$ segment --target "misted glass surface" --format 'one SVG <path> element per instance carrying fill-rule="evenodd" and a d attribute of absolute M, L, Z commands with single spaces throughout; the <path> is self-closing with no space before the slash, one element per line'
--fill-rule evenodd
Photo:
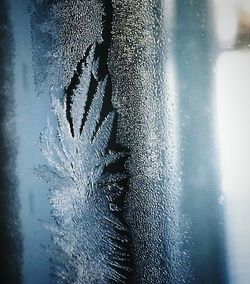
<path fill-rule="evenodd" d="M 0 268 L 4 284 L 21 283 L 28 284 L 77 283 L 141 283 L 248 284 L 250 277 L 250 171 L 250 88 L 249 84 L 250 64 L 250 0 L 169 0 L 138 1 L 112 0 L 71 1 L 5 0 L 0 3 L 0 55 L 3 63 L 0 69 L 1 110 L 0 119 L 0 156 L 2 161 L 0 193 L 0 252 L 3 248 Z"/>

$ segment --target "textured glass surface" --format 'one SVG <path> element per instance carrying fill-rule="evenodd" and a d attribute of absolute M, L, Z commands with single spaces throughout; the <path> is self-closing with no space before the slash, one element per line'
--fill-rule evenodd
<path fill-rule="evenodd" d="M 174 284 L 182 283 L 207 284 L 248 284 L 250 277 L 250 225 L 248 216 L 250 212 L 250 126 L 250 88 L 248 83 L 250 71 L 250 4 L 248 0 L 9 0 L 0 0 L 0 155 L 1 159 L 0 184 L 0 284 L 105 283 Z"/>

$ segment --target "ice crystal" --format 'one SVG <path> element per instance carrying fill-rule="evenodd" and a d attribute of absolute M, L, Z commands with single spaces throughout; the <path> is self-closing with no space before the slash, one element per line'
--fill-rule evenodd
<path fill-rule="evenodd" d="M 48 87 L 56 89 L 65 86 L 72 76 L 80 59 L 82 58 L 84 50 L 96 41 L 101 42 L 103 8 L 99 1 L 95 0 L 84 1 L 78 0 L 73 1 L 67 0 L 58 1 L 58 0 L 49 1 L 41 0 L 34 0 L 31 6 L 31 29 L 33 45 L 33 58 L 35 74 L 35 81 L 39 92 L 46 92 Z"/>
<path fill-rule="evenodd" d="M 57 250 L 52 252 L 55 265 L 55 274 L 61 283 L 108 283 L 112 281 L 116 283 L 125 283 L 127 266 L 129 255 L 126 249 L 128 239 L 125 225 L 115 212 L 122 210 L 116 201 L 123 192 L 123 187 L 119 182 L 126 178 L 126 174 L 118 172 L 109 172 L 105 169 L 110 165 L 127 154 L 123 152 L 113 152 L 108 149 L 115 113 L 110 111 L 102 121 L 101 112 L 107 84 L 107 76 L 97 82 L 98 60 L 94 59 L 95 46 L 92 46 L 87 55 L 86 60 L 82 60 L 77 74 L 78 82 L 70 92 L 66 90 L 70 95 L 66 95 L 63 100 L 53 97 L 52 106 L 58 122 L 57 132 L 49 123 L 42 133 L 40 139 L 40 147 L 50 166 L 39 166 L 38 171 L 39 175 L 51 184 L 50 202 L 52 207 L 52 213 L 55 223 L 47 225 L 51 232 Z M 90 106 L 87 111 L 87 103 L 92 80 L 96 80 L 97 86 Z"/>

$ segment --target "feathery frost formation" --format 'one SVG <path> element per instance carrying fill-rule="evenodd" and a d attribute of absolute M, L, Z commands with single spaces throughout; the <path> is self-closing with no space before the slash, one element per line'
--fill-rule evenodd
<path fill-rule="evenodd" d="M 140 284 L 187 283 L 188 274 L 186 254 L 182 252 L 183 238 L 180 225 L 179 199 L 180 191 L 180 172 L 177 123 L 175 115 L 176 97 L 166 82 L 169 78 L 166 72 L 169 68 L 167 39 L 169 32 L 166 27 L 167 2 L 162 0 L 119 0 L 105 1 L 91 0 L 87 1 L 53 0 L 53 4 L 36 0 L 32 14 L 32 32 L 35 54 L 35 69 L 38 86 L 45 82 L 45 90 L 53 87 L 57 90 L 68 82 L 82 57 L 82 52 L 97 41 L 96 54 L 100 55 L 100 69 L 92 48 L 87 58 L 86 63 L 82 62 L 82 71 L 79 75 L 79 82 L 70 97 L 66 97 L 63 103 L 53 98 L 53 107 L 58 120 L 57 139 L 53 140 L 54 134 L 52 127 L 48 125 L 41 138 L 43 152 L 51 165 L 50 173 L 41 167 L 39 173 L 54 184 L 51 194 L 51 202 L 57 226 L 51 228 L 58 248 L 58 275 L 70 283 L 106 283 L 111 279 L 118 282 L 129 282 L 125 275 L 130 262 L 126 244 L 128 233 L 131 238 L 130 250 L 133 260 L 134 282 Z M 128 165 L 129 179 L 129 190 L 125 200 L 124 212 L 119 212 L 119 207 L 113 200 L 124 192 L 120 182 L 125 176 L 119 173 L 107 173 L 104 168 L 124 154 L 107 152 L 114 116 L 113 111 L 100 123 L 100 114 L 103 103 L 107 78 L 100 80 L 98 70 L 106 70 L 106 56 L 108 56 L 108 69 L 111 75 L 112 87 L 112 102 L 118 113 L 117 132 L 117 142 L 131 151 Z M 89 110 L 89 94 L 97 89 Z M 129 233 L 125 231 L 123 217 L 129 227 Z M 46 64 L 46 73 L 42 68 Z"/>
<path fill-rule="evenodd" d="M 51 230 L 56 249 L 52 250 L 55 267 L 55 274 L 61 283 L 75 283 L 79 284 L 86 283 L 125 283 L 128 267 L 129 255 L 126 248 L 128 240 L 126 228 L 116 212 L 121 210 L 117 201 L 124 191 L 121 182 L 126 178 L 126 174 L 117 172 L 109 172 L 105 169 L 117 160 L 126 156 L 125 152 L 113 152 L 108 150 L 115 112 L 111 111 L 102 121 L 101 112 L 106 89 L 107 77 L 98 81 L 98 61 L 94 59 L 94 52 L 95 46 L 92 46 L 77 73 L 78 81 L 71 93 L 65 96 L 63 102 L 56 98 L 52 97 L 52 104 L 58 123 L 56 132 L 49 123 L 41 135 L 40 140 L 41 149 L 50 166 L 40 166 L 37 173 L 51 185 L 50 201 L 55 224 L 45 225 Z M 88 110 L 89 93 L 93 79 L 97 84 L 96 90 Z"/>

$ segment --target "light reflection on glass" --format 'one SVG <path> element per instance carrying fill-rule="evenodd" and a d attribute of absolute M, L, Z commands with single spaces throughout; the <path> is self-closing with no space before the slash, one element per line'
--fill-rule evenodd
<path fill-rule="evenodd" d="M 250 263 L 250 224 L 249 220 L 250 210 L 249 206 L 250 202 L 250 129 L 249 125 L 250 117 L 250 94 L 249 85 L 250 63 L 250 20 L 250 1 L 244 0 L 234 0 L 229 1 L 215 1 L 217 30 L 218 38 L 222 49 L 218 57 L 216 65 L 216 98 L 219 146 L 221 162 L 222 185 L 225 197 L 225 208 L 226 228 L 228 259 L 230 279 L 230 283 L 242 284 L 249 283 L 250 273 L 249 269 Z M 230 49 L 230 51 L 223 50 L 224 48 Z"/>

